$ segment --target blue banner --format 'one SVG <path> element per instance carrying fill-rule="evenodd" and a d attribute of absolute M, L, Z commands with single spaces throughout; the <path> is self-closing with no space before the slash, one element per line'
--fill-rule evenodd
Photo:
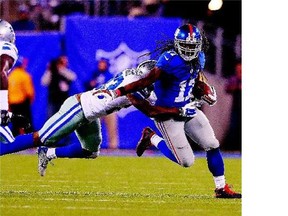
<path fill-rule="evenodd" d="M 140 58 L 138 57 L 152 51 L 156 48 L 158 41 L 173 39 L 175 29 L 181 25 L 181 19 L 141 18 L 129 19 L 125 17 L 117 18 L 106 18 L 78 16 L 73 16 L 66 19 L 66 24 L 65 45 L 71 68 L 84 80 L 88 79 L 93 71 L 96 67 L 96 61 L 101 58 L 105 58 L 109 60 L 110 70 L 114 75 L 118 72 L 126 68 L 134 67 L 140 62 L 150 58 L 150 55 Z M 123 109 L 117 113 L 119 126 L 119 140 L 120 148 L 135 148 L 138 141 L 141 136 L 141 132 L 144 127 L 149 126 L 156 130 L 153 122 L 147 117 L 133 107 L 127 109 Z M 106 129 L 103 123 L 103 143 L 102 147 L 107 147 L 107 142 Z"/>
<path fill-rule="evenodd" d="M 61 34 L 57 32 L 41 33 L 24 33 L 16 32 L 16 45 L 18 49 L 19 55 L 25 57 L 29 59 L 27 70 L 32 76 L 35 89 L 35 100 L 32 107 L 33 119 L 34 126 L 36 130 L 40 129 L 46 120 L 47 119 L 46 115 L 47 97 L 47 89 L 41 85 L 41 77 L 46 69 L 47 64 L 51 59 L 59 56 L 61 52 Z"/>

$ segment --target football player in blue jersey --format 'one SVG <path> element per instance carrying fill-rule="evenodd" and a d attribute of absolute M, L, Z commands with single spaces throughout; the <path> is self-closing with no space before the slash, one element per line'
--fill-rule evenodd
<path fill-rule="evenodd" d="M 183 107 L 191 102 L 191 95 L 195 81 L 202 75 L 205 64 L 205 48 L 207 40 L 204 34 L 194 25 L 187 23 L 176 29 L 174 36 L 173 46 L 165 46 L 155 66 L 146 77 L 137 81 L 121 87 L 113 91 L 110 91 L 111 96 L 115 98 L 140 90 L 154 83 L 154 90 L 157 98 L 155 105 L 163 107 Z M 242 194 L 234 192 L 226 182 L 224 172 L 224 162 L 219 147 L 219 142 L 216 138 L 213 130 L 207 118 L 203 112 L 195 107 L 194 111 L 189 112 L 194 112 L 194 116 L 184 117 L 176 116 L 164 116 L 154 119 L 155 124 L 163 136 L 164 140 L 148 127 L 144 129 L 136 150 L 138 156 L 142 155 L 146 149 L 153 145 L 159 149 L 164 155 L 173 161 L 184 167 L 188 167 L 192 165 L 195 159 L 193 151 L 186 136 L 190 138 L 203 148 L 206 152 L 208 167 L 213 176 L 215 184 L 215 198 L 241 198 Z M 201 98 L 211 106 L 216 103 L 217 97 L 214 87 L 210 86 L 210 93 Z M 136 108 L 145 112 L 145 104 Z M 133 105 L 137 106 L 135 100 Z"/>

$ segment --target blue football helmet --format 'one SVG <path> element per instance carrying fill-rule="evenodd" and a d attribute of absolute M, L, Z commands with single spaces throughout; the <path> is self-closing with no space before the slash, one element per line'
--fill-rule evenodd
<path fill-rule="evenodd" d="M 176 29 L 174 36 L 174 45 L 176 50 L 181 57 L 186 61 L 190 61 L 198 57 L 198 55 L 202 48 L 202 37 L 200 32 L 198 28 L 195 26 L 191 24 L 186 24 Z"/>

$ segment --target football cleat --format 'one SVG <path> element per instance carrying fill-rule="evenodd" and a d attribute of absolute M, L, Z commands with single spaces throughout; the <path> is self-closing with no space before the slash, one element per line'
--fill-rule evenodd
<path fill-rule="evenodd" d="M 49 158 L 47 155 L 48 148 L 44 146 L 40 146 L 42 147 L 38 147 L 37 153 L 38 155 L 38 171 L 41 176 L 44 176 L 45 175 L 48 164 L 48 162 L 49 162 L 54 158 Z"/>
<path fill-rule="evenodd" d="M 137 156 L 141 157 L 145 150 L 152 146 L 150 139 L 155 133 L 151 128 L 147 127 L 143 129 L 141 138 L 138 143 L 136 149 Z"/>
<path fill-rule="evenodd" d="M 231 188 L 227 183 L 224 187 L 224 188 L 215 189 L 215 197 L 218 198 L 242 198 L 242 195 L 239 193 L 237 193 L 231 190 Z"/>

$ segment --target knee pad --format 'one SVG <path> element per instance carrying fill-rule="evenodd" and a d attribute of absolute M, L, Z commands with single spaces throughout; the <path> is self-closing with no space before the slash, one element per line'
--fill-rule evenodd
<path fill-rule="evenodd" d="M 194 157 L 184 159 L 179 163 L 182 167 L 187 168 L 193 165 L 195 161 L 195 157 L 193 156 Z"/>

